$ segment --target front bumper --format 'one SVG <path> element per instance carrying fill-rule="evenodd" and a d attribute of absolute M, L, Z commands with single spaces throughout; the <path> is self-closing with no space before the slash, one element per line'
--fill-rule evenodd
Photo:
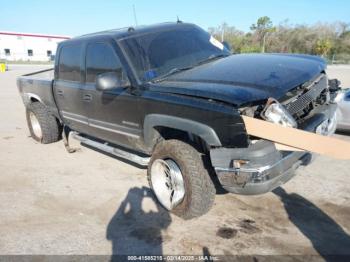
<path fill-rule="evenodd" d="M 234 193 L 248 195 L 254 195 L 268 192 L 290 180 L 295 174 L 295 170 L 301 165 L 306 165 L 310 163 L 312 159 L 312 155 L 308 152 L 302 151 L 281 151 L 277 150 L 273 142 L 264 140 L 260 140 L 246 148 L 219 148 L 211 149 L 210 153 L 211 161 L 221 184 L 227 191 Z M 333 120 L 336 109 L 336 104 L 330 104 L 328 105 L 320 106 L 315 114 L 314 114 L 303 123 L 299 128 L 312 132 L 319 132 L 322 125 L 322 134 L 326 135 L 324 123 L 328 120 L 330 128 L 326 128 L 327 135 L 334 133 L 335 129 Z M 237 168 L 236 161 L 244 163 Z"/>

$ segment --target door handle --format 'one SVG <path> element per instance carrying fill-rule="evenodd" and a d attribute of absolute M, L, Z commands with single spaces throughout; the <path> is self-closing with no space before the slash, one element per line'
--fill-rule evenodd
<path fill-rule="evenodd" d="M 84 94 L 83 97 L 83 101 L 88 102 L 92 101 L 92 95 L 90 94 Z"/>
<path fill-rule="evenodd" d="M 57 90 L 57 95 L 61 97 L 63 97 L 64 92 L 61 90 Z"/>

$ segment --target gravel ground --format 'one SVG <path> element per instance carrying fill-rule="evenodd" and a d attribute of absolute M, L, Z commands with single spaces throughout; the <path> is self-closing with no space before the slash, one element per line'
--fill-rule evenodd
<path fill-rule="evenodd" d="M 146 179 L 146 171 L 88 149 L 72 154 L 66 153 L 62 141 L 48 145 L 40 145 L 30 138 L 26 124 L 24 107 L 16 88 L 16 77 L 22 74 L 41 69 L 39 66 L 12 66 L 12 70 L 0 75 L 1 94 L 0 99 L 0 219 L 0 254 L 99 254 L 103 255 L 120 254 L 177 254 L 250 255 L 307 255 L 350 254 L 350 186 L 349 179 L 350 161 L 344 161 L 318 156 L 312 164 L 297 171 L 298 175 L 285 185 L 272 192 L 259 196 L 241 196 L 230 194 L 218 193 L 213 207 L 207 215 L 190 221 L 184 221 L 175 216 L 170 215 L 157 205 L 150 193 Z M 346 85 L 350 87 L 350 67 L 346 66 L 329 67 L 329 75 L 338 77 Z M 348 135 L 336 135 L 342 139 L 350 140 Z"/>

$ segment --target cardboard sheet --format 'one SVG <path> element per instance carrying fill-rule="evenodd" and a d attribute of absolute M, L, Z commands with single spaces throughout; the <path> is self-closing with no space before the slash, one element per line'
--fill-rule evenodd
<path fill-rule="evenodd" d="M 284 151 L 305 151 L 305 150 L 289 146 L 278 143 L 275 142 L 275 145 L 276 149 Z"/>
<path fill-rule="evenodd" d="M 283 150 L 298 151 L 303 150 L 325 155 L 335 158 L 342 159 L 350 159 L 350 142 L 345 141 L 331 137 L 325 136 L 293 128 L 286 127 L 276 124 L 246 116 L 242 116 L 246 127 L 247 133 L 251 135 L 275 142 L 278 149 Z"/>

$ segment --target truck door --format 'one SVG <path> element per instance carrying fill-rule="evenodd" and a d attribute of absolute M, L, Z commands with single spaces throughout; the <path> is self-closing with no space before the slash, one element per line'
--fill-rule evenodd
<path fill-rule="evenodd" d="M 56 62 L 55 79 L 53 87 L 53 91 L 60 115 L 63 119 L 64 123 L 74 130 L 84 133 L 88 133 L 87 105 L 84 101 L 83 92 L 84 84 L 82 80 L 82 76 L 81 69 L 84 65 L 83 48 L 82 44 L 78 43 L 70 43 L 60 46 L 58 62 Z"/>
<path fill-rule="evenodd" d="M 130 85 L 125 71 L 116 52 L 117 48 L 113 42 L 89 42 L 86 48 L 85 90 L 83 95 L 91 99 L 89 107 L 88 121 L 90 126 L 93 131 L 95 137 L 114 143 L 134 149 L 140 139 L 141 131 L 140 115 L 137 111 L 137 106 L 138 96 L 132 93 Z M 126 83 L 124 87 L 119 87 L 106 91 L 100 91 L 96 89 L 96 76 L 100 74 L 111 72 L 116 73 L 119 78 Z"/>

